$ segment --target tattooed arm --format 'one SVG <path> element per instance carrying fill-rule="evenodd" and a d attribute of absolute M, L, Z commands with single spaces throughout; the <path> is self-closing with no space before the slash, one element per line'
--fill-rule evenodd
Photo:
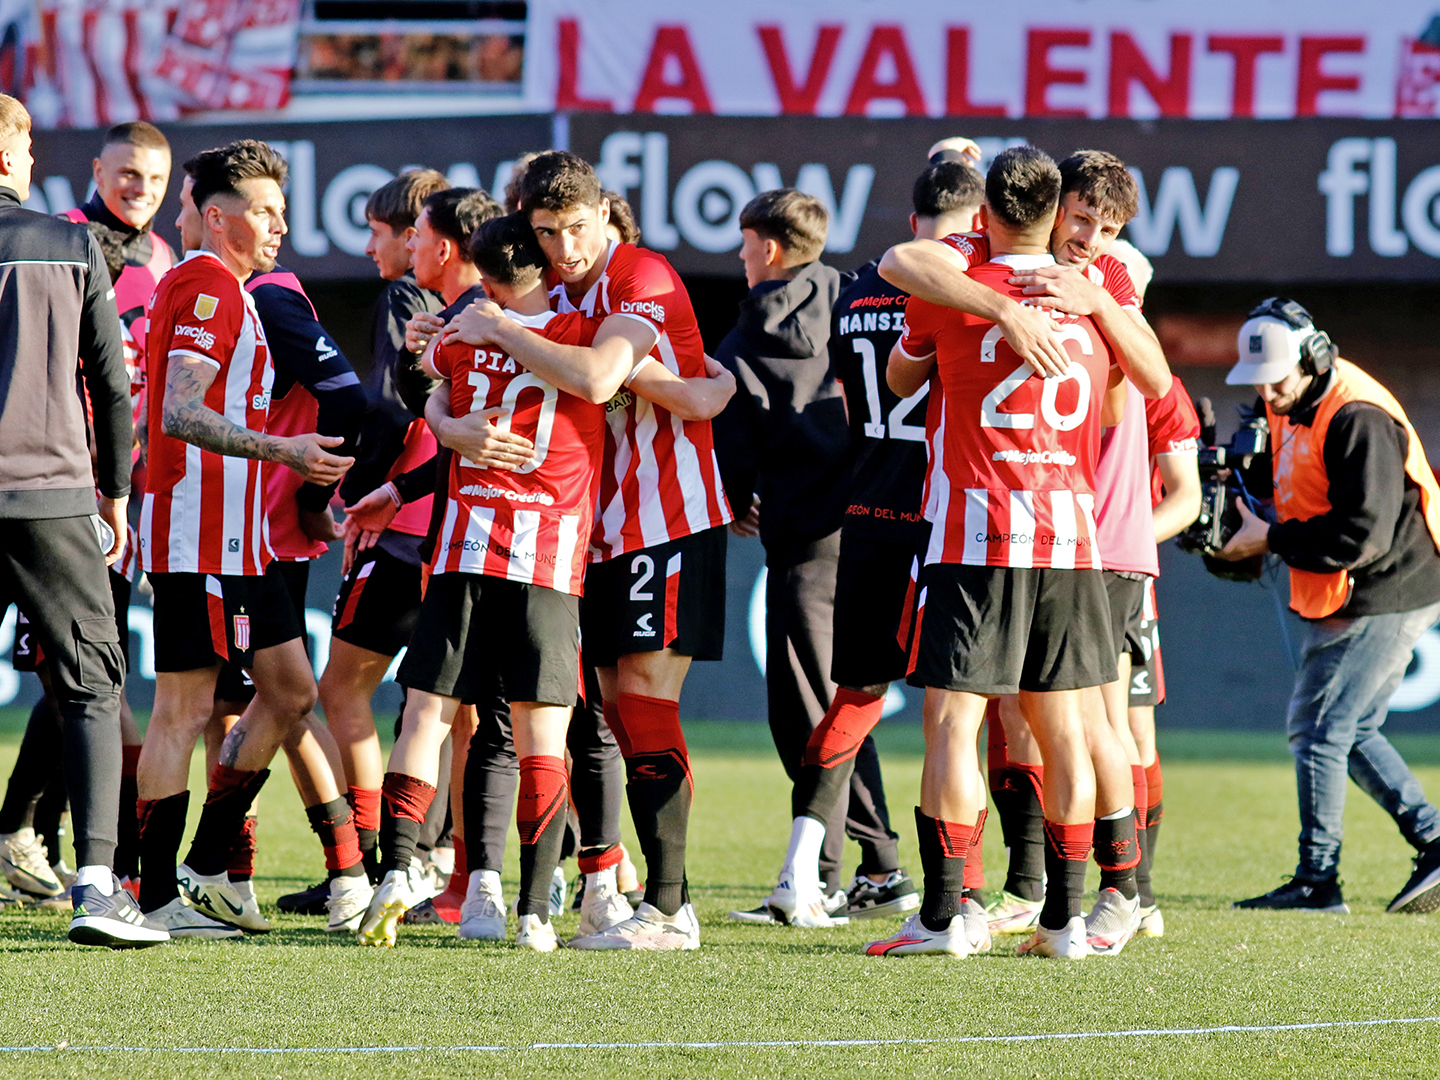
<path fill-rule="evenodd" d="M 279 462 L 289 467 L 308 481 L 323 485 L 338 482 L 353 462 L 354 458 L 332 455 L 326 448 L 341 445 L 343 438 L 310 433 L 289 437 L 278 437 L 239 426 L 205 404 L 205 396 L 217 373 L 210 365 L 185 354 L 171 354 L 167 368 L 161 419 L 163 434 L 221 455 Z"/>

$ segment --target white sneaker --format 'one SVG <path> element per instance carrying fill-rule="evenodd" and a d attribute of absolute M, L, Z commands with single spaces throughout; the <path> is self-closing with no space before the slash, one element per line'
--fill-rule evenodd
<path fill-rule="evenodd" d="M 1143 906 L 1139 910 L 1139 926 L 1136 932 L 1136 936 L 1163 937 L 1165 932 L 1165 923 L 1163 913 L 1157 905 Z"/>
<path fill-rule="evenodd" d="M 182 863 L 177 867 L 176 876 L 181 895 L 195 908 L 211 918 L 237 927 L 249 933 L 265 933 L 271 931 L 271 924 L 261 915 L 250 882 L 243 882 L 248 895 L 242 895 L 224 872 L 214 875 L 199 875 Z"/>
<path fill-rule="evenodd" d="M 782 873 L 776 887 L 766 902 L 775 921 L 782 924 L 805 928 L 829 928 L 848 924 L 848 916 L 831 916 L 827 905 L 827 898 L 821 889 L 809 889 L 798 887 L 789 873 Z"/>
<path fill-rule="evenodd" d="M 618 891 L 614 867 L 599 872 L 586 875 L 577 934 L 584 937 L 603 932 L 633 917 L 634 911 L 628 900 Z"/>
<path fill-rule="evenodd" d="M 1139 928 L 1140 920 L 1138 895 L 1127 901 L 1115 888 L 1107 888 L 1100 891 L 1095 904 L 1085 921 L 1087 941 L 1094 955 L 1118 955 Z"/>
<path fill-rule="evenodd" d="M 1036 928 L 1043 901 L 1029 901 L 1003 890 L 1000 897 L 991 903 L 986 911 L 989 928 L 992 935 L 1005 935 L 1031 932 Z"/>
<path fill-rule="evenodd" d="M 942 931 L 932 931 L 923 925 L 918 911 L 907 918 L 898 933 L 887 939 L 868 943 L 864 951 L 869 956 L 895 956 L 919 954 L 946 954 L 958 958 L 969 956 L 971 949 L 965 931 L 965 920 L 960 915 L 952 918 L 949 927 Z"/>
<path fill-rule="evenodd" d="M 0 835 L 0 870 L 13 887 L 31 896 L 48 897 L 60 895 L 66 890 L 49 865 L 44 846 L 38 839 L 32 827 L 25 827 L 13 833 Z"/>
<path fill-rule="evenodd" d="M 481 940 L 502 941 L 506 939 L 506 914 L 499 874 L 492 870 L 473 872 L 470 877 L 465 898 L 461 908 L 457 934 L 461 940 Z"/>
<path fill-rule="evenodd" d="M 406 911 L 424 897 L 417 897 L 412 886 L 412 874 L 398 870 L 390 870 L 374 893 L 357 931 L 360 945 L 393 947 L 396 940 L 396 926 Z"/>
<path fill-rule="evenodd" d="M 548 898 L 548 909 L 550 918 L 557 918 L 563 913 L 568 890 L 568 886 L 563 868 L 557 865 L 553 872 L 551 886 Z"/>
<path fill-rule="evenodd" d="M 625 950 L 670 951 L 692 950 L 700 948 L 700 930 L 693 906 L 689 903 L 684 904 L 674 916 L 665 916 L 656 907 L 642 901 L 632 917 L 603 932 L 573 939 L 569 944 L 570 948 L 589 950 Z"/>
<path fill-rule="evenodd" d="M 962 900 L 961 913 L 966 938 L 972 953 L 983 953 L 991 950 L 993 942 L 986 910 L 978 901 L 968 897 Z"/>
<path fill-rule="evenodd" d="M 413 856 L 406 875 L 413 900 L 412 906 L 437 895 L 444 889 L 445 883 L 429 864 L 417 856 Z"/>
<path fill-rule="evenodd" d="M 1078 915 L 1068 921 L 1067 926 L 1060 930 L 1051 930 L 1037 924 L 1033 935 L 1017 949 L 1018 954 L 1035 956 L 1078 960 L 1092 954 L 1087 939 L 1085 920 Z"/>
<path fill-rule="evenodd" d="M 172 938 L 184 937 L 210 940 L 242 938 L 243 934 L 239 928 L 215 920 L 185 904 L 183 900 L 178 897 L 165 905 L 145 915 L 146 925 L 153 929 L 167 931 Z"/>
<path fill-rule="evenodd" d="M 329 882 L 330 896 L 325 903 L 328 914 L 326 931 L 331 933 L 354 932 L 358 929 L 373 897 L 375 891 L 364 874 L 357 876 L 338 875 Z"/>
<path fill-rule="evenodd" d="M 548 921 L 542 922 L 538 915 L 528 914 L 520 916 L 515 941 L 515 947 L 540 952 L 552 952 L 558 949 L 559 941 L 552 923 Z"/>

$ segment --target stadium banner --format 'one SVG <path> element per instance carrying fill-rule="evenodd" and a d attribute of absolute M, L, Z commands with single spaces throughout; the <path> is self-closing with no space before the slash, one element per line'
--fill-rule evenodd
<path fill-rule="evenodd" d="M 287 193 L 289 232 L 284 241 L 281 260 L 304 280 L 374 278 L 374 265 L 364 253 L 369 234 L 363 208 L 370 194 L 404 168 L 421 164 L 445 171 L 453 184 L 503 190 L 515 158 L 520 154 L 552 145 L 552 120 L 539 115 L 445 120 L 367 121 L 304 123 L 252 122 L 242 126 L 163 124 L 173 150 L 173 171 L 165 203 L 155 218 L 158 232 L 174 245 L 179 243 L 173 224 L 178 214 L 183 162 L 198 152 L 242 137 L 265 139 L 289 160 L 290 176 Z M 92 186 L 92 161 L 99 149 L 100 131 L 35 131 L 32 195 L 26 207 L 58 214 L 85 201 Z"/>
<path fill-rule="evenodd" d="M 871 0 L 732 0 L 719 6 L 658 0 L 529 0 L 524 80 L 527 103 L 538 110 L 745 115 L 1198 118 L 1330 116 L 1434 116 L 1440 79 L 1440 25 L 1434 0 L 1395 0 L 1360 5 L 1346 0 L 1148 0 L 1045 0 L 1024 4 L 979 5 L 930 0 L 885 5 Z"/>
<path fill-rule="evenodd" d="M 604 186 L 625 196 L 635 207 L 644 245 L 665 253 L 681 273 L 739 275 L 739 210 L 759 191 L 793 185 L 819 198 L 831 212 L 827 259 L 839 268 L 858 266 L 908 236 L 912 185 L 931 143 L 961 133 L 979 141 L 986 162 L 1005 147 L 1030 142 L 1059 158 L 1080 147 L 1109 149 L 1130 164 L 1140 185 L 1140 208 L 1124 234 L 1154 261 L 1161 282 L 1434 280 L 1440 269 L 1440 126 L 1415 120 L 1194 121 L 930 119 L 877 122 L 863 118 L 623 116 L 577 112 L 568 116 L 568 147 L 596 164 Z"/>

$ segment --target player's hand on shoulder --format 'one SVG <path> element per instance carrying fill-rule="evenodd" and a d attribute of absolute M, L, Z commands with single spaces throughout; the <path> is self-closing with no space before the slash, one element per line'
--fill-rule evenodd
<path fill-rule="evenodd" d="M 1019 272 L 1008 279 L 1010 284 L 1022 286 L 1025 296 L 1034 297 L 1036 304 L 1078 316 L 1087 316 L 1095 313 L 1103 301 L 1104 290 L 1075 267 L 1053 265 Z"/>
<path fill-rule="evenodd" d="M 455 418 L 448 418 L 442 422 L 436 436 L 442 445 L 462 455 L 477 467 L 511 471 L 517 470 L 535 458 L 533 443 L 528 439 L 507 429 L 503 431 L 493 423 L 494 419 L 510 410 L 504 406 L 497 406 Z"/>
<path fill-rule="evenodd" d="M 424 352 L 431 341 L 444 327 L 444 322 L 438 315 L 423 311 L 415 314 L 406 322 L 405 337 L 405 347 L 409 352 L 417 354 Z"/>
<path fill-rule="evenodd" d="M 999 325 L 1006 341 L 1020 358 L 1030 366 L 1033 372 L 1043 378 L 1058 377 L 1068 372 L 1070 360 L 1061 343 L 1055 319 L 1046 308 L 1029 303 L 1014 302 L 1008 305 Z"/>
<path fill-rule="evenodd" d="M 336 483 L 341 480 L 354 462 L 354 457 L 334 455 L 329 450 L 342 444 L 344 440 L 338 436 L 324 436 L 317 433 L 307 433 L 281 439 L 282 449 L 280 460 L 309 482 L 324 486 Z"/>
<path fill-rule="evenodd" d="M 493 342 L 498 321 L 504 321 L 503 309 L 492 301 L 486 299 L 473 302 L 453 317 L 444 329 L 441 343 L 449 345 L 457 341 L 476 346 Z"/>

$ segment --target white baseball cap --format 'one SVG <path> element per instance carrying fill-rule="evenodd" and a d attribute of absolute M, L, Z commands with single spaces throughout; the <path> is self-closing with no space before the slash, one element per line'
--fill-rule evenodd
<path fill-rule="evenodd" d="M 1228 385 L 1267 385 L 1281 382 L 1301 361 L 1301 346 L 1315 331 L 1313 326 L 1297 329 L 1283 319 L 1263 314 L 1246 321 L 1240 329 L 1237 340 L 1238 361 L 1225 378 Z"/>

